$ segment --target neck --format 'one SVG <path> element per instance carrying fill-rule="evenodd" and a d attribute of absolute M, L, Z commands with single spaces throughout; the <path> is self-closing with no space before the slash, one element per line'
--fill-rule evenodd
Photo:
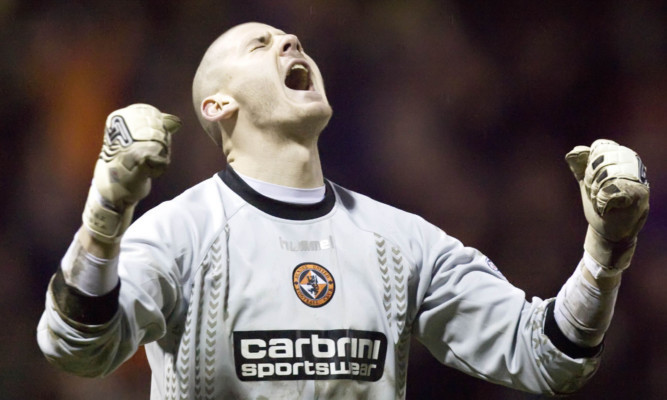
<path fill-rule="evenodd" d="M 240 174 L 265 182 L 295 188 L 314 188 L 322 186 L 324 182 L 318 149 L 317 148 L 317 137 L 297 142 L 277 134 L 271 135 L 257 132 L 253 135 L 247 132 L 237 135 L 236 139 L 243 137 L 243 141 L 235 140 L 226 153 L 228 163 Z"/>

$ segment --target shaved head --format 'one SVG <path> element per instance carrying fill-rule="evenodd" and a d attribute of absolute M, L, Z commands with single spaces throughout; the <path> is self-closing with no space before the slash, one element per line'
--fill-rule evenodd
<path fill-rule="evenodd" d="M 209 47 L 205 53 L 196 72 L 193 82 L 192 95 L 193 93 L 193 105 L 197 116 L 202 126 L 206 132 L 220 148 L 222 144 L 222 135 L 219 125 L 205 119 L 200 111 L 203 101 L 206 97 L 210 96 L 223 89 L 224 81 L 224 76 L 222 63 L 227 49 L 225 45 L 225 39 L 229 32 L 241 26 L 237 26 L 230 29 L 217 38 Z"/>
<path fill-rule="evenodd" d="M 326 98 L 321 74 L 315 63 L 304 51 L 297 37 L 265 24 L 250 22 L 232 27 L 216 39 L 206 51 L 196 72 L 193 82 L 193 106 L 200 122 L 205 131 L 227 156 L 234 141 L 236 147 L 248 135 L 250 131 L 262 132 L 264 139 L 279 140 L 309 140 L 318 136 L 327 123 L 331 115 L 331 108 Z"/>

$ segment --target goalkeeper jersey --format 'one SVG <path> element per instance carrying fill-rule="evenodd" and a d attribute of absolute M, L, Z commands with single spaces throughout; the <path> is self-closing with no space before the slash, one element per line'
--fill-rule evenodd
<path fill-rule="evenodd" d="M 418 338 L 440 362 L 474 376 L 525 391 L 545 393 L 568 392 L 578 388 L 595 372 L 600 358 L 595 354 L 576 355 L 553 321 L 553 299 L 526 299 L 524 292 L 510 284 L 489 259 L 421 218 L 327 182 L 325 198 L 317 204 L 303 205 L 278 202 L 253 191 L 230 167 L 142 215 L 123 236 L 119 264 L 120 283 L 110 294 L 91 298 L 66 284 L 59 270 L 49 285 L 45 310 L 38 328 L 38 342 L 47 359 L 66 370 L 85 376 L 107 376 L 144 344 L 152 372 L 151 399 L 404 399 L 410 337 Z"/>

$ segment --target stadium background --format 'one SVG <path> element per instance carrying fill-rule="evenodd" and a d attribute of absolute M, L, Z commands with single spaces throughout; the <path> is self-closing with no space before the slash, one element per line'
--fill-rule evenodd
<path fill-rule="evenodd" d="M 554 297 L 580 257 L 585 227 L 577 186 L 562 158 L 576 144 L 589 144 L 598 136 L 614 139 L 638 151 L 647 165 L 652 189 L 652 212 L 641 237 L 633 268 L 625 275 L 600 373 L 573 399 L 667 399 L 667 321 L 666 228 L 667 29 L 666 3 L 652 0 L 591 2 L 565 1 L 550 5 L 526 1 L 437 1 L 267 0 L 263 1 L 155 0 L 141 2 L 0 0 L 0 266 L 0 399 L 147 399 L 150 383 L 143 351 L 105 380 L 72 377 L 48 365 L 37 348 L 34 332 L 43 306 L 45 287 L 80 222 L 80 217 L 101 140 L 103 122 L 108 112 L 134 102 L 146 102 L 180 116 L 185 124 L 173 142 L 173 164 L 139 208 L 138 214 L 222 169 L 222 158 L 197 124 L 190 101 L 191 78 L 207 45 L 230 25 L 252 20 L 263 21 L 296 34 L 321 68 L 334 115 L 320 142 L 325 174 L 335 182 L 423 216 L 465 242 L 484 251 L 527 296 Z M 407 396 L 412 399 L 531 399 L 537 398 L 476 380 L 438 365 L 418 344 L 413 345 Z"/>

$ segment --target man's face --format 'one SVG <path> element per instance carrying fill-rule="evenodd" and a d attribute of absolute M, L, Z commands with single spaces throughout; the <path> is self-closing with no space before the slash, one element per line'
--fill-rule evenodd
<path fill-rule="evenodd" d="M 247 23 L 231 29 L 221 39 L 219 73 L 223 74 L 222 79 L 223 91 L 234 98 L 239 105 L 239 116 L 242 112 L 255 125 L 261 128 L 274 128 L 278 126 L 286 126 L 288 130 L 312 129 L 319 126 L 317 134 L 323 129 L 331 115 L 332 111 L 325 94 L 323 82 L 321 74 L 314 61 L 304 52 L 298 39 L 294 36 L 267 25 L 256 23 Z"/>

